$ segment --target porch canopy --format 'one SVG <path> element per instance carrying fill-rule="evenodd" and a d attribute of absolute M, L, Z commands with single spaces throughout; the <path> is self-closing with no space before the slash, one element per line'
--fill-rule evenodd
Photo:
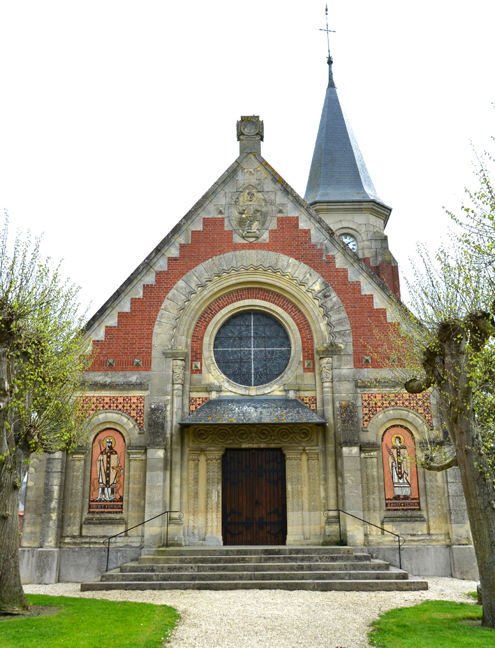
<path fill-rule="evenodd" d="M 282 397 L 222 397 L 214 399 L 210 399 L 180 423 L 181 428 L 196 425 L 214 425 L 279 424 L 308 424 L 325 425 L 327 421 L 297 399 Z"/>

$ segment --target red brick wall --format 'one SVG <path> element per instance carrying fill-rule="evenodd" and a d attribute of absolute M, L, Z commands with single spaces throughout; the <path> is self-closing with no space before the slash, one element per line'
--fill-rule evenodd
<path fill-rule="evenodd" d="M 302 339 L 303 355 L 303 367 L 305 372 L 314 372 L 314 344 L 312 332 L 309 323 L 304 315 L 295 304 L 285 297 L 267 289 L 259 288 L 245 288 L 228 293 L 219 298 L 207 307 L 198 320 L 192 336 L 191 349 L 191 373 L 201 374 L 203 369 L 193 370 L 193 362 L 202 360 L 202 347 L 204 334 L 209 324 L 216 314 L 229 305 L 240 301 L 256 299 L 277 305 L 293 319 L 297 326 Z M 306 361 L 310 361 L 311 365 L 306 367 Z"/>
<path fill-rule="evenodd" d="M 381 263 L 377 266 L 371 265 L 370 257 L 363 258 L 363 260 L 368 266 L 388 287 L 392 291 L 400 298 L 400 283 L 398 266 L 388 262 Z"/>
<path fill-rule="evenodd" d="M 349 318 L 353 336 L 355 367 L 379 367 L 379 359 L 369 350 L 380 346 L 380 339 L 386 337 L 389 327 L 384 309 L 374 309 L 373 295 L 362 295 L 359 281 L 349 282 L 347 268 L 337 268 L 333 256 L 323 254 L 322 246 L 311 242 L 311 232 L 307 229 L 300 229 L 298 217 L 279 217 L 278 228 L 270 231 L 270 241 L 266 243 L 233 243 L 233 231 L 225 229 L 223 218 L 203 218 L 203 231 L 191 231 L 191 243 L 180 245 L 180 256 L 168 258 L 168 270 L 156 272 L 155 283 L 143 286 L 143 297 L 131 299 L 130 312 L 119 312 L 117 325 L 106 327 L 104 340 L 93 342 L 96 354 L 91 371 L 149 371 L 151 367 L 152 339 L 155 321 L 161 306 L 169 291 L 185 273 L 213 256 L 217 256 L 233 250 L 245 250 L 262 249 L 281 253 L 301 261 L 314 269 L 331 285 L 342 302 Z M 363 364 L 363 356 L 371 356 L 371 364 Z M 115 360 L 115 367 L 107 367 L 108 358 Z M 133 366 L 136 359 L 141 360 L 142 366 Z"/>

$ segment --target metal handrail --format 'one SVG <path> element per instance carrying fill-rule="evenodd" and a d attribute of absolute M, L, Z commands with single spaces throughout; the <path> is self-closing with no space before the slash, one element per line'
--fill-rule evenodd
<path fill-rule="evenodd" d="M 155 519 L 164 515 L 167 515 L 166 532 L 166 547 L 169 548 L 169 520 L 170 514 L 177 514 L 178 519 L 182 520 L 184 516 L 184 513 L 180 511 L 165 511 L 134 526 L 126 529 L 120 533 L 107 537 L 103 542 L 107 542 L 107 551 L 106 572 L 108 572 L 109 566 L 110 544 L 111 540 L 127 532 L 145 524 Z"/>
<path fill-rule="evenodd" d="M 372 523 L 346 511 L 339 509 L 334 509 L 330 510 L 327 510 L 323 512 L 324 517 L 327 518 L 329 513 L 338 512 L 339 532 L 339 543 L 342 544 L 342 536 L 341 519 L 340 514 L 343 513 L 358 520 L 388 533 L 392 535 L 397 537 L 398 544 L 399 564 L 399 568 L 402 569 L 401 556 L 401 547 L 405 544 L 406 540 L 404 537 Z"/>

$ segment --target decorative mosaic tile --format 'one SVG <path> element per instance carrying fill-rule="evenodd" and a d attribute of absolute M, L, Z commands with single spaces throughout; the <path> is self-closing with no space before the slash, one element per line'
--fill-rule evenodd
<path fill-rule="evenodd" d="M 386 510 L 420 510 L 419 488 L 417 474 L 417 464 L 414 439 L 410 431 L 402 426 L 394 426 L 385 431 L 382 437 L 382 449 Z"/>
<path fill-rule="evenodd" d="M 315 412 L 317 411 L 317 400 L 316 396 L 302 396 L 296 398 L 299 400 L 310 409 Z"/>
<path fill-rule="evenodd" d="M 378 413 L 390 407 L 400 407 L 409 409 L 418 413 L 424 418 L 430 427 L 433 427 L 430 393 L 415 394 L 401 393 L 363 393 L 361 396 L 362 400 L 363 420 L 363 426 L 367 427 L 372 418 Z"/>
<path fill-rule="evenodd" d="M 339 405 L 340 409 L 340 414 L 342 426 L 343 431 L 350 430 L 354 431 L 357 427 L 358 423 L 358 417 L 357 408 L 354 402 L 347 401 L 341 401 Z"/>
<path fill-rule="evenodd" d="M 134 419 L 140 430 L 144 429 L 144 396 L 89 396 L 84 398 L 84 406 L 91 402 L 90 415 L 98 411 L 111 410 L 123 412 Z"/>
<path fill-rule="evenodd" d="M 209 400 L 209 397 L 191 397 L 189 400 L 189 414 L 190 414 L 196 411 L 205 403 Z"/>

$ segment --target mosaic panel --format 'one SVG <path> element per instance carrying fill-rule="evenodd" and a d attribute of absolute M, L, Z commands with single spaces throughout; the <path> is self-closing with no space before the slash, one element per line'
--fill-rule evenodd
<path fill-rule="evenodd" d="M 356 405 L 352 402 L 346 401 L 341 401 L 339 405 L 340 407 L 340 414 L 342 426 L 342 430 L 350 430 L 354 431 L 358 424 L 358 418 L 357 409 Z"/>
<path fill-rule="evenodd" d="M 189 414 L 191 414 L 196 411 L 205 403 L 209 400 L 209 397 L 191 397 L 189 400 Z"/>
<path fill-rule="evenodd" d="M 315 412 L 317 412 L 317 400 L 316 396 L 302 396 L 296 398 L 300 401 L 310 409 Z"/>
<path fill-rule="evenodd" d="M 123 508 L 125 447 L 125 442 L 121 433 L 113 429 L 105 429 L 96 435 L 92 446 L 89 513 L 122 513 Z"/>
<path fill-rule="evenodd" d="M 373 417 L 378 413 L 388 408 L 395 407 L 400 407 L 409 409 L 418 413 L 424 418 L 430 427 L 433 427 L 433 423 L 430 397 L 429 393 L 416 394 L 400 393 L 362 393 L 363 426 L 366 428 Z"/>
<path fill-rule="evenodd" d="M 91 403 L 89 413 L 92 414 L 98 411 L 112 410 L 122 412 L 128 415 L 134 419 L 140 430 L 144 430 L 144 404 L 145 396 L 89 396 L 84 398 L 84 407 Z"/>
<path fill-rule="evenodd" d="M 413 436 L 407 429 L 401 426 L 394 426 L 385 431 L 382 438 L 382 449 L 386 510 L 420 510 L 420 505 L 415 448 Z"/>

